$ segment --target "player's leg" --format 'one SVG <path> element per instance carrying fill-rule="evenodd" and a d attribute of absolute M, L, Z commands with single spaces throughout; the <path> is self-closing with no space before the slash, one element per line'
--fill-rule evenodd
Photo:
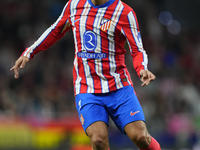
<path fill-rule="evenodd" d="M 99 95 L 98 95 L 87 93 L 83 94 L 78 94 L 76 97 L 76 107 L 84 130 L 90 139 L 93 150 L 107 150 L 109 149 L 108 132 L 109 115 L 106 109 L 102 104 L 101 96 Z"/>
<path fill-rule="evenodd" d="M 129 138 L 133 141 L 138 148 L 146 150 L 160 150 L 160 146 L 159 145 L 149 134 L 146 127 L 145 123 L 145 119 L 142 108 L 139 102 L 132 86 L 126 86 L 128 87 L 123 87 L 122 89 L 115 91 L 117 92 L 112 92 L 111 99 L 112 97 L 112 101 L 109 101 L 107 105 L 111 117 L 121 132 L 125 134 L 128 134 Z"/>
<path fill-rule="evenodd" d="M 86 132 L 90 139 L 92 147 L 93 147 L 93 150 L 108 150 L 109 146 L 108 134 L 107 125 L 106 123 L 101 121 L 98 121 L 94 123 L 89 126 L 86 130 Z"/>
<path fill-rule="evenodd" d="M 128 124 L 124 127 L 124 129 L 126 133 L 131 140 L 137 147 L 141 149 L 144 148 L 145 148 L 149 146 L 151 141 L 151 137 L 148 132 L 146 128 L 146 126 L 144 122 L 142 121 L 134 121 L 136 122 L 132 122 Z"/>
<path fill-rule="evenodd" d="M 139 149 L 144 150 L 161 150 L 159 143 L 152 137 L 151 136 L 148 132 L 145 124 L 143 121 L 134 121 L 136 122 L 132 122 L 126 125 L 124 128 L 125 131 L 131 140 Z"/>

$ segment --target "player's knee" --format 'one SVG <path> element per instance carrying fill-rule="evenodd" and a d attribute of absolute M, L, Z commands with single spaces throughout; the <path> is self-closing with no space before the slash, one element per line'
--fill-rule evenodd
<path fill-rule="evenodd" d="M 106 135 L 99 134 L 95 134 L 90 137 L 90 138 L 92 145 L 94 145 L 96 147 L 104 147 L 106 145 L 108 138 L 107 139 Z"/>
<path fill-rule="evenodd" d="M 92 137 L 91 140 L 92 144 L 96 146 L 97 147 L 103 147 L 104 143 L 104 139 L 100 137 L 96 136 Z"/>
<path fill-rule="evenodd" d="M 134 136 L 133 136 L 131 140 L 137 145 L 149 145 L 151 140 L 151 138 L 149 134 L 145 132 L 141 132 L 139 133 Z"/>
<path fill-rule="evenodd" d="M 147 134 L 139 134 L 136 139 L 136 143 L 139 144 L 148 144 L 149 142 L 148 143 L 149 139 L 149 138 Z"/>

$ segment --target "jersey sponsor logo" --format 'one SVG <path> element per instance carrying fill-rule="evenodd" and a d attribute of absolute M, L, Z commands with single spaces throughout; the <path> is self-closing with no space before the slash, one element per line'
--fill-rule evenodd
<path fill-rule="evenodd" d="M 86 50 L 89 51 L 94 51 L 96 49 L 97 45 L 97 36 L 93 31 L 89 30 L 85 31 L 85 32 L 83 36 L 83 44 Z"/>
<path fill-rule="evenodd" d="M 85 58 L 94 59 L 102 59 L 107 58 L 107 54 L 105 53 L 92 53 L 82 52 L 78 52 L 77 56 L 81 58 Z"/>
<path fill-rule="evenodd" d="M 131 110 L 130 115 L 133 116 L 141 111 L 132 112 Z"/>
<path fill-rule="evenodd" d="M 111 24 L 111 20 L 104 18 L 102 18 L 100 24 L 100 29 L 103 31 L 105 31 L 109 29 Z"/>

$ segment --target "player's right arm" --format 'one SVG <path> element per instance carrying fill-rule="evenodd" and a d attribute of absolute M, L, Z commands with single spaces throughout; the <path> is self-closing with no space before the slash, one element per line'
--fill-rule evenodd
<path fill-rule="evenodd" d="M 10 71 L 14 71 L 15 75 L 14 77 L 17 78 L 19 77 L 19 69 L 24 67 L 27 62 L 29 61 L 29 59 L 33 58 L 35 54 L 39 52 L 47 49 L 53 45 L 55 43 L 61 38 L 62 38 L 65 34 L 71 27 L 70 22 L 69 24 L 70 9 L 68 4 L 69 2 L 65 5 L 65 6 L 61 14 L 55 23 L 45 31 L 35 43 L 29 47 L 25 49 L 25 50 L 19 58 L 15 63 L 15 64 L 10 70 Z"/>

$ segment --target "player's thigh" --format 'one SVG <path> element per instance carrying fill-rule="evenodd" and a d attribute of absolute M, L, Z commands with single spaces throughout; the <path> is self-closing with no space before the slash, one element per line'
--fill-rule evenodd
<path fill-rule="evenodd" d="M 80 121 L 87 135 L 86 129 L 89 127 L 91 127 L 91 130 L 94 130 L 93 127 L 95 128 L 96 124 L 93 123 L 97 122 L 101 122 L 105 123 L 103 125 L 107 127 L 109 123 L 109 115 L 106 109 L 102 104 L 102 102 L 101 97 L 95 95 L 90 93 L 87 93 L 83 94 L 78 94 L 76 97 L 76 107 L 79 115 Z"/>
<path fill-rule="evenodd" d="M 129 137 L 129 138 L 133 139 L 138 137 L 141 136 L 148 136 L 148 133 L 145 122 L 143 121 L 134 121 L 136 122 L 132 122 L 128 124 L 124 127 L 124 129 L 126 133 Z"/>
<path fill-rule="evenodd" d="M 136 122 L 132 122 L 128 124 L 124 127 L 124 129 L 128 136 L 135 145 L 141 149 L 143 149 L 149 146 L 151 142 L 151 137 L 148 132 L 146 126 L 145 122 L 141 121 L 134 121 Z"/>
<path fill-rule="evenodd" d="M 126 134 L 125 130 L 124 132 L 124 127 L 128 124 L 133 122 L 141 120 L 141 121 L 145 121 L 145 119 L 143 111 L 141 106 L 139 102 L 132 86 L 127 86 L 122 89 L 117 91 L 113 97 L 112 95 L 114 103 L 110 104 L 108 108 L 110 115 L 112 119 L 115 123 L 116 125 L 122 133 Z"/>

